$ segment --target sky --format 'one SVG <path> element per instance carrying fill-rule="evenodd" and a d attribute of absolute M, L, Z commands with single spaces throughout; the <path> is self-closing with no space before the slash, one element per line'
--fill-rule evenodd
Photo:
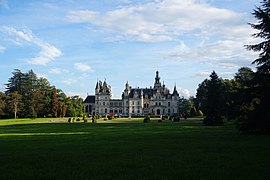
<path fill-rule="evenodd" d="M 0 0 L 0 91 L 5 91 L 5 85 L 15 69 L 19 69 L 23 72 L 27 72 L 32 69 L 38 76 L 47 78 L 51 84 L 61 89 L 69 96 L 78 95 L 84 98 L 89 94 L 94 94 L 95 87 L 97 80 L 106 81 L 112 88 L 112 98 L 120 98 L 127 80 L 132 87 L 148 88 L 154 84 L 155 71 L 159 71 L 161 81 L 172 91 L 175 84 L 181 96 L 187 97 L 196 95 L 198 84 L 208 77 L 213 70 L 221 77 L 225 79 L 231 79 L 239 68 L 244 66 L 256 69 L 251 63 L 259 55 L 245 49 L 244 45 L 257 43 L 259 41 L 250 36 L 255 32 L 247 23 L 256 23 L 256 19 L 251 14 L 256 6 L 260 5 L 259 0 L 116 0 L 63 0 L 59 1 L 51 0 Z"/>

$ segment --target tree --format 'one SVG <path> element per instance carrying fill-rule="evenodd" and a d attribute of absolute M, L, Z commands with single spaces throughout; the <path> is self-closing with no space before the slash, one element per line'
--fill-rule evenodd
<path fill-rule="evenodd" d="M 207 101 L 208 88 L 209 84 L 209 80 L 207 79 L 206 78 L 203 82 L 198 85 L 196 96 L 195 101 L 194 99 L 196 109 L 199 110 L 200 110 L 204 113 L 205 113 Z"/>
<path fill-rule="evenodd" d="M 6 102 L 6 95 L 2 92 L 0 92 L 0 117 L 1 117 L 5 116 Z"/>
<path fill-rule="evenodd" d="M 8 98 L 8 102 L 9 106 L 12 110 L 12 112 L 14 113 L 14 117 L 16 120 L 17 116 L 17 113 L 21 111 L 22 107 L 22 95 L 21 95 L 16 91 L 15 91 L 11 93 Z"/>
<path fill-rule="evenodd" d="M 192 102 L 190 100 L 186 99 L 183 97 L 179 99 L 179 110 L 180 114 L 188 116 L 190 116 L 190 112 L 192 107 Z"/>
<path fill-rule="evenodd" d="M 52 115 L 54 117 L 58 117 L 58 105 L 57 92 L 56 88 L 53 88 L 51 99 L 51 103 Z"/>
<path fill-rule="evenodd" d="M 210 80 L 207 88 L 206 101 L 205 116 L 206 116 L 203 123 L 206 125 L 219 125 L 223 124 L 223 120 L 221 115 L 222 113 L 222 105 L 223 107 L 222 100 L 222 86 L 221 81 L 215 71 L 213 71 L 210 76 Z"/>
<path fill-rule="evenodd" d="M 270 132 L 270 95 L 269 91 L 270 85 L 270 0 L 263 0 L 261 3 L 261 7 L 257 7 L 252 14 L 258 20 L 257 24 L 250 24 L 252 28 L 259 31 L 252 36 L 256 38 L 262 39 L 262 42 L 252 45 L 247 45 L 246 48 L 255 52 L 259 52 L 259 57 L 252 62 L 252 63 L 257 65 L 257 72 L 254 74 L 254 78 L 250 82 L 250 86 L 243 91 L 244 101 L 241 106 L 242 108 L 241 115 L 238 122 L 237 126 L 239 130 L 243 131 L 254 132 Z"/>

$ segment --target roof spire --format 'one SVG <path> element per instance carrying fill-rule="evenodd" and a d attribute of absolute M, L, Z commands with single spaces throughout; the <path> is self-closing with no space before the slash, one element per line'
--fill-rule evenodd
<path fill-rule="evenodd" d="M 173 93 L 173 95 L 179 95 L 176 87 L 176 83 L 175 82 Z"/>

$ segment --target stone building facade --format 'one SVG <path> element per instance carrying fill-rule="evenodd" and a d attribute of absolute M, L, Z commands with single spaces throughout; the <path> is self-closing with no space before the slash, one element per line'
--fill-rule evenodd
<path fill-rule="evenodd" d="M 157 70 L 156 73 L 154 87 L 146 88 L 132 88 L 127 81 L 125 88 L 122 94 L 122 99 L 111 99 L 111 88 L 106 81 L 102 82 L 102 81 L 97 82 L 95 90 L 95 95 L 89 96 L 88 95 L 84 102 L 85 108 L 85 112 L 90 115 L 116 115 L 116 114 L 137 116 L 142 115 L 170 115 L 170 116 L 179 114 L 179 95 L 175 85 L 172 94 L 169 90 L 164 84 L 162 85 L 160 81 L 159 73 Z"/>

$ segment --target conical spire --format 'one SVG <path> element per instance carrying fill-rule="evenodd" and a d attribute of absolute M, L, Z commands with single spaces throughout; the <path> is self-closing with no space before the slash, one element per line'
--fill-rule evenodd
<path fill-rule="evenodd" d="M 97 80 L 96 87 L 96 88 L 94 89 L 99 90 L 99 84 Z"/>
<path fill-rule="evenodd" d="M 177 90 L 176 85 L 174 86 L 173 95 L 179 95 Z"/>

